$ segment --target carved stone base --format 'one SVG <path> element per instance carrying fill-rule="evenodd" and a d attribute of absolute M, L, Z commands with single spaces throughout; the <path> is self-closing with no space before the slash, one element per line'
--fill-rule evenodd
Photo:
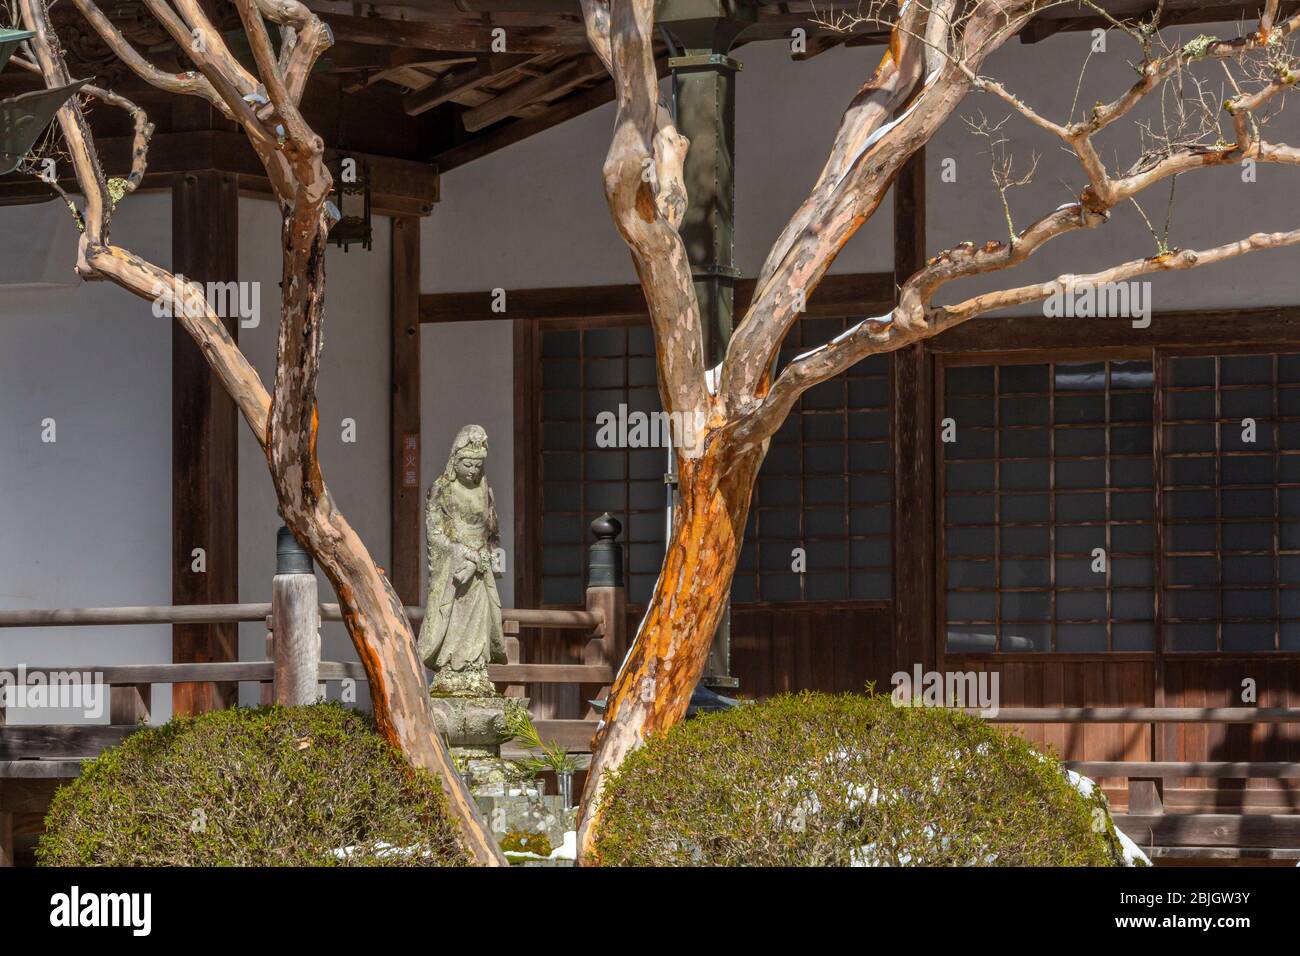
<path fill-rule="evenodd" d="M 449 697 L 433 695 L 432 700 L 435 722 L 440 732 L 454 748 L 490 748 L 494 754 L 499 752 L 499 746 L 510 738 L 506 723 L 509 709 L 526 708 L 528 700 L 521 698 L 506 698 L 502 696 L 461 696 Z"/>
<path fill-rule="evenodd" d="M 505 794 L 523 787 L 530 776 L 517 763 L 500 757 L 500 745 L 510 739 L 506 714 L 513 709 L 527 709 L 527 699 L 499 696 L 440 696 L 431 688 L 435 724 L 448 743 L 457 768 L 474 794 Z"/>
<path fill-rule="evenodd" d="M 454 671 L 449 668 L 436 672 L 429 691 L 433 697 L 472 698 L 501 698 L 485 669 L 478 670 Z"/>

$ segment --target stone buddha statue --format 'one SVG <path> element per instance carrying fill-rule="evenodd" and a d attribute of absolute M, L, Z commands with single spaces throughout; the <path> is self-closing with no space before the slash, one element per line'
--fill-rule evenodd
<path fill-rule="evenodd" d="M 467 425 L 456 435 L 444 473 L 436 479 L 428 494 L 425 513 L 429 568 L 426 612 L 417 647 L 422 660 L 435 673 L 430 691 L 436 696 L 471 697 L 493 697 L 498 695 L 487 674 L 488 663 L 506 663 L 500 599 L 496 585 L 493 557 L 499 545 L 498 521 L 493 496 L 484 475 L 488 446 L 486 431 L 479 425 Z"/>

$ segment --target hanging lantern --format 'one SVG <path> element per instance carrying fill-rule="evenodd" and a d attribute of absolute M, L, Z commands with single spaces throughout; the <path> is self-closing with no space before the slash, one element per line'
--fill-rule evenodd
<path fill-rule="evenodd" d="M 371 188 L 368 164 L 353 157 L 340 157 L 332 169 L 334 204 L 339 216 L 330 231 L 329 241 L 342 247 L 346 252 L 350 244 L 357 243 L 367 250 L 372 249 L 371 198 Z"/>
<path fill-rule="evenodd" d="M 65 102 L 91 80 L 80 80 L 66 86 L 50 89 L 43 89 L 0 100 L 0 176 L 12 172 L 29 153 L 42 133 Z"/>
<path fill-rule="evenodd" d="M 39 137 L 66 101 L 90 80 L 81 80 L 63 87 L 37 90 L 0 100 L 0 176 L 13 172 L 31 150 Z M 4 68 L 19 45 L 35 35 L 32 31 L 0 29 L 0 71 Z"/>

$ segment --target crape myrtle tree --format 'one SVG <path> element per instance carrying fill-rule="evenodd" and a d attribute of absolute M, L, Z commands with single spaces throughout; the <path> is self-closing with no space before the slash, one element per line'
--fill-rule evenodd
<path fill-rule="evenodd" d="M 1041 116 L 1017 93 L 980 71 L 988 57 L 1053 0 L 907 0 L 900 5 L 865 3 L 849 17 L 889 24 L 891 40 L 879 66 L 848 104 L 818 179 L 766 256 L 749 306 L 717 367 L 706 367 L 690 262 L 679 229 L 688 199 L 682 182 L 686 143 L 661 97 L 653 52 L 655 0 L 581 0 L 589 39 L 615 81 L 617 113 L 602 178 L 615 228 L 628 246 L 645 295 L 656 343 L 659 393 L 671 420 L 707 423 L 675 441 L 679 497 L 663 567 L 638 633 L 610 691 L 583 796 L 579 851 L 590 858 L 606 775 L 646 738 L 681 719 L 703 669 L 736 566 L 755 477 L 771 439 L 803 392 L 871 355 L 897 350 L 988 312 L 1155 273 L 1198 268 L 1259 250 L 1300 244 L 1300 230 L 1250 235 L 1209 249 L 1170 249 L 1158 234 L 1156 255 L 1112 264 L 1103 271 L 1005 287 L 940 305 L 935 300 L 954 280 L 989 276 L 1025 262 L 1052 240 L 1076 231 L 1103 227 L 1115 208 L 1163 180 L 1243 163 L 1300 164 L 1300 149 L 1266 140 L 1262 128 L 1300 72 L 1292 42 L 1300 17 L 1280 18 L 1278 0 L 1269 0 L 1227 37 L 1200 36 L 1175 48 L 1158 32 L 1164 1 L 1142 20 L 1120 21 L 1098 4 L 1082 3 L 1134 41 L 1136 79 L 1112 102 L 1097 102 L 1076 119 Z M 927 142 L 972 92 L 1022 117 L 1077 159 L 1079 180 L 1072 202 L 1045 211 L 1022 231 L 1011 227 L 1006 192 L 1025 181 L 1007 155 L 998 123 L 973 124 L 991 142 L 993 180 L 1003 200 L 1006 222 L 990 222 L 989 242 L 967 242 L 937 254 L 912 275 L 898 277 L 897 304 L 890 312 L 860 322 L 833 340 L 796 357 L 776 373 L 778 351 L 814 290 L 845 244 L 877 210 L 903 164 Z M 1142 153 L 1124 169 L 1103 160 L 1097 139 L 1171 84 L 1180 90 L 1161 127 L 1141 123 Z M 1065 73 L 1044 80 L 1075 83 Z"/>
<path fill-rule="evenodd" d="M 241 128 L 266 171 L 282 217 L 282 301 L 274 379 L 270 393 L 196 285 L 110 241 L 110 224 L 115 204 L 141 183 L 153 126 L 137 105 L 109 91 L 87 86 L 58 113 L 59 152 L 75 172 L 78 200 L 64 193 L 81 229 L 75 271 L 86 280 L 108 280 L 144 299 L 156 299 L 159 289 L 174 290 L 173 316 L 192 337 L 264 450 L 283 519 L 327 574 L 341 603 L 344 622 L 367 673 L 378 729 L 415 765 L 439 779 L 468 854 L 479 864 L 500 865 L 505 861 L 440 740 L 411 626 L 393 586 L 329 494 L 317 457 L 317 382 L 323 332 L 327 233 L 338 214 L 329 199 L 333 182 L 324 162 L 324 144 L 298 109 L 312 68 L 333 40 L 329 28 L 298 0 L 235 0 L 256 68 L 242 66 L 198 0 L 146 0 L 146 6 L 193 63 L 194 70 L 176 73 L 159 70 L 121 34 L 91 0 L 73 0 L 79 12 L 112 51 L 142 79 L 165 92 L 202 97 Z M 134 120 L 133 168 L 125 179 L 106 179 L 83 108 L 88 97 L 127 111 Z M 16 0 L 23 27 L 35 33 L 17 64 L 41 74 L 47 87 L 68 85 L 71 77 L 45 0 Z M 269 30 L 279 32 L 278 52 Z"/>

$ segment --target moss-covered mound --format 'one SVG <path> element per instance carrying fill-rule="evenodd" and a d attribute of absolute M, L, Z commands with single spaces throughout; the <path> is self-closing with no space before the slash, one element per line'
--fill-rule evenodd
<path fill-rule="evenodd" d="M 887 697 L 803 693 L 688 721 L 653 739 L 629 757 L 608 785 L 596 848 L 600 864 L 611 865 L 1115 865 L 1121 862 L 1119 843 L 1099 792 L 1086 798 L 1069 783 L 1059 762 L 1036 753 L 1025 741 L 951 709 L 893 706 Z"/>
<path fill-rule="evenodd" d="M 56 794 L 35 854 L 40 865 L 193 866 L 246 865 L 462 865 L 468 862 L 459 844 L 439 786 L 429 774 L 412 770 L 401 755 L 376 733 L 367 717 L 327 703 L 303 707 L 240 708 L 180 719 L 135 734 L 86 765 L 81 776 Z"/>

